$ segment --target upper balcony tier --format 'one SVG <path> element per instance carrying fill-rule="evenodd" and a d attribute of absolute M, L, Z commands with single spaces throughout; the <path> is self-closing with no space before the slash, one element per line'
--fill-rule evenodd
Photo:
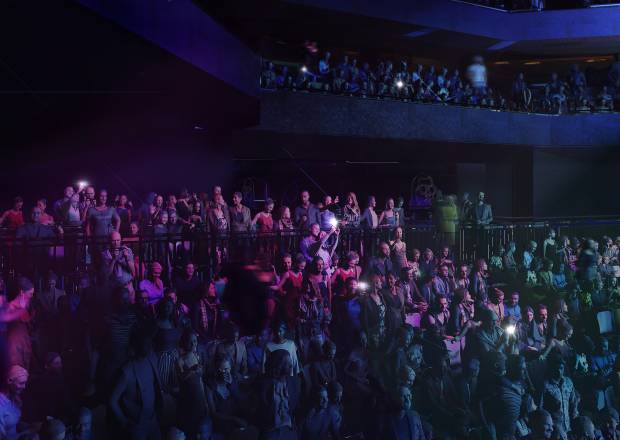
<path fill-rule="evenodd" d="M 532 146 L 567 147 L 610 147 L 620 145 L 620 113 L 560 115 L 535 114 L 436 104 L 423 104 L 385 99 L 381 100 L 316 93 L 281 91 L 262 91 L 261 96 L 261 121 L 258 129 L 287 133 L 314 134 L 337 136 L 355 136 L 371 138 L 416 139 L 439 141 Z"/>

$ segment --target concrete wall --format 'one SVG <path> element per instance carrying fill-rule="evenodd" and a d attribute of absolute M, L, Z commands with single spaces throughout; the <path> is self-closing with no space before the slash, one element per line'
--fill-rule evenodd
<path fill-rule="evenodd" d="M 494 111 L 490 110 L 438 105 L 417 104 L 398 101 L 367 99 L 295 92 L 261 92 L 261 129 L 281 132 L 402 139 L 420 139 L 440 141 L 493 144 L 587 147 L 614 146 L 620 144 L 620 114 L 596 114 L 556 116 Z"/>

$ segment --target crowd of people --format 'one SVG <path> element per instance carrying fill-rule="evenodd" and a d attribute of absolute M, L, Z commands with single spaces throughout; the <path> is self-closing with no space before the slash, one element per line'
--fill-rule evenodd
<path fill-rule="evenodd" d="M 437 69 L 433 66 L 412 65 L 404 58 L 399 62 L 384 60 L 372 65 L 368 62 L 359 63 L 356 58 L 351 59 L 345 54 L 339 63 L 334 63 L 329 52 L 325 52 L 319 61 L 297 66 L 294 70 L 285 65 L 276 67 L 272 61 L 265 61 L 261 75 L 261 85 L 264 89 L 303 90 L 352 96 L 399 99 L 416 102 L 447 104 L 495 109 L 543 113 L 608 112 L 614 110 L 614 103 L 619 98 L 617 94 L 620 89 L 620 63 L 615 63 L 610 70 L 608 81 L 599 88 L 594 88 L 588 84 L 586 76 L 576 63 L 564 78 L 553 72 L 545 86 L 536 88 L 529 84 L 523 73 L 519 74 L 511 86 L 490 87 L 483 58 L 478 55 L 463 73 L 458 68 L 451 71 L 445 66 Z"/>
<path fill-rule="evenodd" d="M 615 0 L 463 0 L 467 2 L 513 11 L 515 10 L 524 11 L 530 10 L 535 11 L 539 11 L 556 9 L 579 8 L 584 8 L 596 5 L 618 4 Z"/>
<path fill-rule="evenodd" d="M 617 309 L 620 303 L 620 237 L 559 237 L 552 228 L 543 243 L 532 242 L 520 250 L 512 241 L 498 246 L 488 260 L 457 261 L 447 240 L 458 219 L 482 225 L 492 221 L 491 208 L 480 193 L 477 201 L 456 205 L 453 196 L 438 201 L 433 208 L 448 226 L 433 249 L 411 249 L 403 239 L 404 209 L 389 198 L 382 212 L 375 212 L 376 201 L 371 197 L 364 211 L 350 192 L 344 204 L 327 195 L 316 206 L 304 190 L 295 209 L 282 206 L 274 219 L 275 202 L 269 199 L 257 214 L 244 205 L 241 192 L 233 192 L 230 206 L 217 186 L 209 197 L 183 190 L 176 196 L 151 195 L 135 210 L 123 194 L 108 205 L 108 194 L 89 185 L 69 186 L 48 214 L 45 200 L 38 200 L 25 224 L 21 198 L 0 217 L 0 225 L 7 228 L 5 247 L 18 246 L 15 240 L 62 236 L 68 228 L 81 228 L 87 237 L 105 237 L 105 242 L 92 240 L 85 269 L 75 275 L 75 287 L 52 271 L 6 274 L 0 286 L 0 341 L 7 360 L 0 392 L 0 438 L 83 439 L 97 438 L 170 439 L 556 439 L 618 439 L 620 400 L 620 337 L 597 324 L 597 311 Z M 144 228 L 193 230 L 208 224 L 213 233 L 301 231 L 303 236 L 294 247 L 260 252 L 250 259 L 241 251 L 208 274 L 185 254 L 176 262 L 149 260 L 143 272 L 127 238 Z M 371 257 L 352 250 L 341 253 L 340 230 L 360 226 L 391 231 Z"/>

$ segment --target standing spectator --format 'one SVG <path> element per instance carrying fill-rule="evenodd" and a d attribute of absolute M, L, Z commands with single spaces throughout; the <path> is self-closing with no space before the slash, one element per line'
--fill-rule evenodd
<path fill-rule="evenodd" d="M 579 415 L 578 408 L 579 399 L 571 379 L 565 375 L 565 361 L 559 356 L 553 356 L 548 363 L 548 376 L 544 384 L 540 399 L 540 408 L 549 412 L 556 427 L 563 433 L 571 433 L 571 421 Z"/>
<path fill-rule="evenodd" d="M 474 90 L 474 91 L 477 96 L 481 96 L 485 93 L 487 82 L 487 73 L 483 58 L 480 56 L 475 56 L 471 65 L 467 69 L 467 75 L 469 82 Z"/>
<path fill-rule="evenodd" d="M 41 211 L 40 223 L 43 225 L 50 226 L 54 224 L 54 220 L 53 216 L 47 213 L 46 210 L 47 204 L 47 200 L 45 199 L 38 199 L 36 205 Z"/>
<path fill-rule="evenodd" d="M 263 211 L 257 213 L 252 221 L 252 225 L 256 227 L 259 234 L 263 234 L 273 232 L 274 228 L 274 224 L 273 217 L 272 213 L 274 208 L 274 201 L 269 198 L 265 200 L 264 205 Z"/>
<path fill-rule="evenodd" d="M 84 189 L 83 194 L 82 200 L 80 204 L 80 209 L 81 217 L 82 221 L 86 221 L 88 211 L 91 207 L 95 207 L 96 203 L 95 197 L 96 195 L 94 186 L 90 185 Z"/>
<path fill-rule="evenodd" d="M 86 216 L 86 232 L 89 237 L 93 237 L 96 241 L 100 241 L 102 238 L 109 237 L 111 232 L 119 232 L 121 224 L 121 220 L 115 208 L 107 205 L 107 201 L 108 195 L 106 189 L 100 190 L 97 206 L 91 207 L 88 210 Z"/>
<path fill-rule="evenodd" d="M 73 186 L 67 186 L 64 191 L 63 198 L 56 200 L 53 204 L 52 208 L 54 217 L 57 222 L 61 222 L 63 206 L 70 201 L 75 192 Z M 79 201 L 79 196 L 78 199 Z"/>
<path fill-rule="evenodd" d="M 182 274 L 177 275 L 174 279 L 173 285 L 175 286 L 179 298 L 182 303 L 192 305 L 200 296 L 201 286 L 201 282 L 197 272 L 196 272 L 194 263 L 188 260 L 184 265 Z"/>
<path fill-rule="evenodd" d="M 475 208 L 475 217 L 477 225 L 481 226 L 488 225 L 493 221 L 492 209 L 491 205 L 485 202 L 485 193 L 481 191 L 478 195 L 478 202 Z"/>
<path fill-rule="evenodd" d="M 233 205 L 229 208 L 231 232 L 247 232 L 250 230 L 252 222 L 250 209 L 242 204 L 243 196 L 241 192 L 234 192 L 232 199 Z"/>
<path fill-rule="evenodd" d="M 23 211 L 23 199 L 19 196 L 14 198 L 13 208 L 4 212 L 0 217 L 0 227 L 5 227 L 11 231 L 15 231 L 18 227 L 24 224 Z"/>
<path fill-rule="evenodd" d="M 108 402 L 115 424 L 112 428 L 116 428 L 118 434 L 126 434 L 131 438 L 156 439 L 161 438 L 160 431 L 157 421 L 156 406 L 162 402 L 162 390 L 157 369 L 151 357 L 152 349 L 150 337 L 142 331 L 132 332 L 131 340 L 134 356 L 122 369 L 112 389 Z"/>
<path fill-rule="evenodd" d="M 376 199 L 373 195 L 368 197 L 367 207 L 364 211 L 361 217 L 360 224 L 362 227 L 370 229 L 376 229 L 379 224 L 377 215 L 375 211 L 376 203 Z"/>
<path fill-rule="evenodd" d="M 301 200 L 301 205 L 295 208 L 294 213 L 294 224 L 301 230 L 307 230 L 314 223 L 320 224 L 319 210 L 310 202 L 310 195 L 307 190 L 303 190 L 300 194 Z"/>
<path fill-rule="evenodd" d="M 28 381 L 29 375 L 27 370 L 21 366 L 17 365 L 12 365 L 8 371 L 6 382 L 2 384 L 0 395 L 0 412 L 2 415 L 2 419 L 0 422 L 0 428 L 2 436 L 8 440 L 17 439 L 18 435 L 17 428 L 20 421 L 22 403 L 21 396 L 25 389 Z"/>

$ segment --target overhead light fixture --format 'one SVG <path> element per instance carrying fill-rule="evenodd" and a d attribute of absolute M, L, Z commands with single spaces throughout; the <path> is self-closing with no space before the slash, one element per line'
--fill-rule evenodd
<path fill-rule="evenodd" d="M 507 65 L 511 63 L 508 61 L 498 61 L 493 64 L 498 65 Z"/>
<path fill-rule="evenodd" d="M 542 63 L 539 61 L 527 61 L 529 62 L 525 62 L 524 65 L 539 65 Z"/>

